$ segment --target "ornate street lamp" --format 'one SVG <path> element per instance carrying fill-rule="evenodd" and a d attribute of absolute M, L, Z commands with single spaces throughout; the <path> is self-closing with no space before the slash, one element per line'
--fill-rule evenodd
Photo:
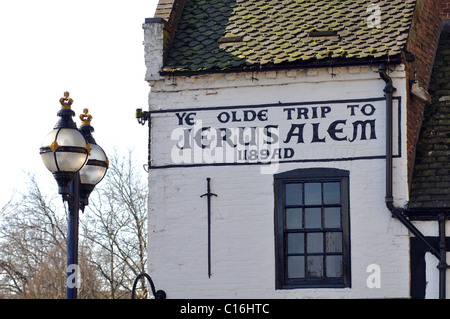
<path fill-rule="evenodd" d="M 76 114 L 71 108 L 73 101 L 69 96 L 69 92 L 65 92 L 64 97 L 60 99 L 61 109 L 57 114 L 60 118 L 51 132 L 44 138 L 40 151 L 41 157 L 46 167 L 53 175 L 58 185 L 58 191 L 63 197 L 69 193 L 69 185 L 77 172 L 84 166 L 87 161 L 90 150 L 90 146 L 82 134 L 78 130 L 76 124 L 71 118 Z"/>
<path fill-rule="evenodd" d="M 68 220 L 68 237 L 67 246 L 68 250 L 67 263 L 67 299 L 76 299 L 78 286 L 78 229 L 79 209 L 83 210 L 88 203 L 88 196 L 105 175 L 108 167 L 108 159 L 102 148 L 98 146 L 91 134 L 94 130 L 90 124 L 92 117 L 86 108 L 81 116 L 82 124 L 79 130 L 72 118 L 76 113 L 70 109 L 73 101 L 65 91 L 64 97 L 60 99 L 61 109 L 57 114 L 60 118 L 51 132 L 45 138 L 40 149 L 40 154 L 45 165 L 53 175 L 58 185 L 58 191 L 62 196 L 64 201 L 68 202 L 69 209 Z"/>

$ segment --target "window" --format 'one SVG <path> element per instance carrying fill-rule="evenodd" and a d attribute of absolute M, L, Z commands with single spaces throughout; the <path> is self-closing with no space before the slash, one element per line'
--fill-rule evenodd
<path fill-rule="evenodd" d="M 277 289 L 294 288 L 331 288 L 350 287 L 350 249 L 349 226 L 349 172 L 343 170 L 323 168 L 313 169 L 300 169 L 275 175 L 275 201 L 276 267 Z"/>

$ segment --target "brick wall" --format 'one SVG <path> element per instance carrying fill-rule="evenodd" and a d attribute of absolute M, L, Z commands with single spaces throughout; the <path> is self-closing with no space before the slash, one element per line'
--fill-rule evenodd
<path fill-rule="evenodd" d="M 448 5 L 448 13 L 450 16 L 450 0 L 418 0 L 416 7 L 407 45 L 407 51 L 412 53 L 415 57 L 415 61 L 407 63 L 407 79 L 414 79 L 414 69 L 417 68 L 417 79 L 420 86 L 427 90 L 428 88 L 433 67 L 435 54 L 437 49 L 442 24 L 441 19 L 441 13 L 445 14 L 444 8 L 447 10 Z M 407 147 L 408 169 L 409 182 L 411 178 L 414 166 L 416 147 L 422 122 L 425 103 L 413 95 L 409 93 L 407 108 Z"/>
<path fill-rule="evenodd" d="M 441 7 L 442 9 L 441 14 L 442 18 L 446 18 L 446 19 L 450 18 L 450 0 L 441 0 Z"/>

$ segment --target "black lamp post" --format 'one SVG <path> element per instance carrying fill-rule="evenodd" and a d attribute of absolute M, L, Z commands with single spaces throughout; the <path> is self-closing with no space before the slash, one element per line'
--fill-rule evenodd
<path fill-rule="evenodd" d="M 79 209 L 83 210 L 88 203 L 88 198 L 95 185 L 101 181 L 105 175 L 108 167 L 108 159 L 102 148 L 97 145 L 91 134 L 94 130 L 90 123 L 92 117 L 86 108 L 80 117 L 82 124 L 79 130 L 72 118 L 76 114 L 70 109 L 73 101 L 69 96 L 69 92 L 65 92 L 64 97 L 60 99 L 61 109 L 57 114 L 60 118 L 53 130 L 45 137 L 40 150 L 41 157 L 46 167 L 53 175 L 58 185 L 58 193 L 62 195 L 64 201 L 68 201 L 69 211 L 68 217 L 67 270 L 67 299 L 77 299 L 78 279 L 78 229 Z"/>

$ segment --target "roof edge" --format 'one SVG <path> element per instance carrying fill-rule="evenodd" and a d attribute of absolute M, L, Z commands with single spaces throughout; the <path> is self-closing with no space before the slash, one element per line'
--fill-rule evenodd
<path fill-rule="evenodd" d="M 410 220 L 417 221 L 424 221 L 439 220 L 441 214 L 445 214 L 447 220 L 450 216 L 450 208 L 448 207 L 439 207 L 435 208 L 429 207 L 431 208 L 408 208 L 405 214 Z"/>
<path fill-rule="evenodd" d="M 380 63 L 384 63 L 388 65 L 393 65 L 403 63 L 402 55 L 399 54 L 394 56 L 386 56 L 375 58 L 362 58 L 354 59 L 348 58 L 344 60 L 328 59 L 325 61 L 306 61 L 303 63 L 289 63 L 277 65 L 266 65 L 262 66 L 254 65 L 245 66 L 237 68 L 210 69 L 192 70 L 162 70 L 159 72 L 161 76 L 186 76 L 227 73 L 263 72 L 270 71 L 279 71 L 297 69 L 324 68 L 337 67 L 360 66 L 379 65 Z"/>
<path fill-rule="evenodd" d="M 165 20 L 173 29 L 175 29 L 179 21 L 184 7 L 187 0 L 159 0 L 157 6 L 155 13 L 154 18 L 161 18 Z"/>
<path fill-rule="evenodd" d="M 165 60 L 167 56 L 169 50 L 172 45 L 177 27 L 181 17 L 184 7 L 186 3 L 186 0 L 159 0 L 155 13 L 153 18 L 146 18 L 144 23 L 164 23 L 164 39 L 163 60 Z"/>

